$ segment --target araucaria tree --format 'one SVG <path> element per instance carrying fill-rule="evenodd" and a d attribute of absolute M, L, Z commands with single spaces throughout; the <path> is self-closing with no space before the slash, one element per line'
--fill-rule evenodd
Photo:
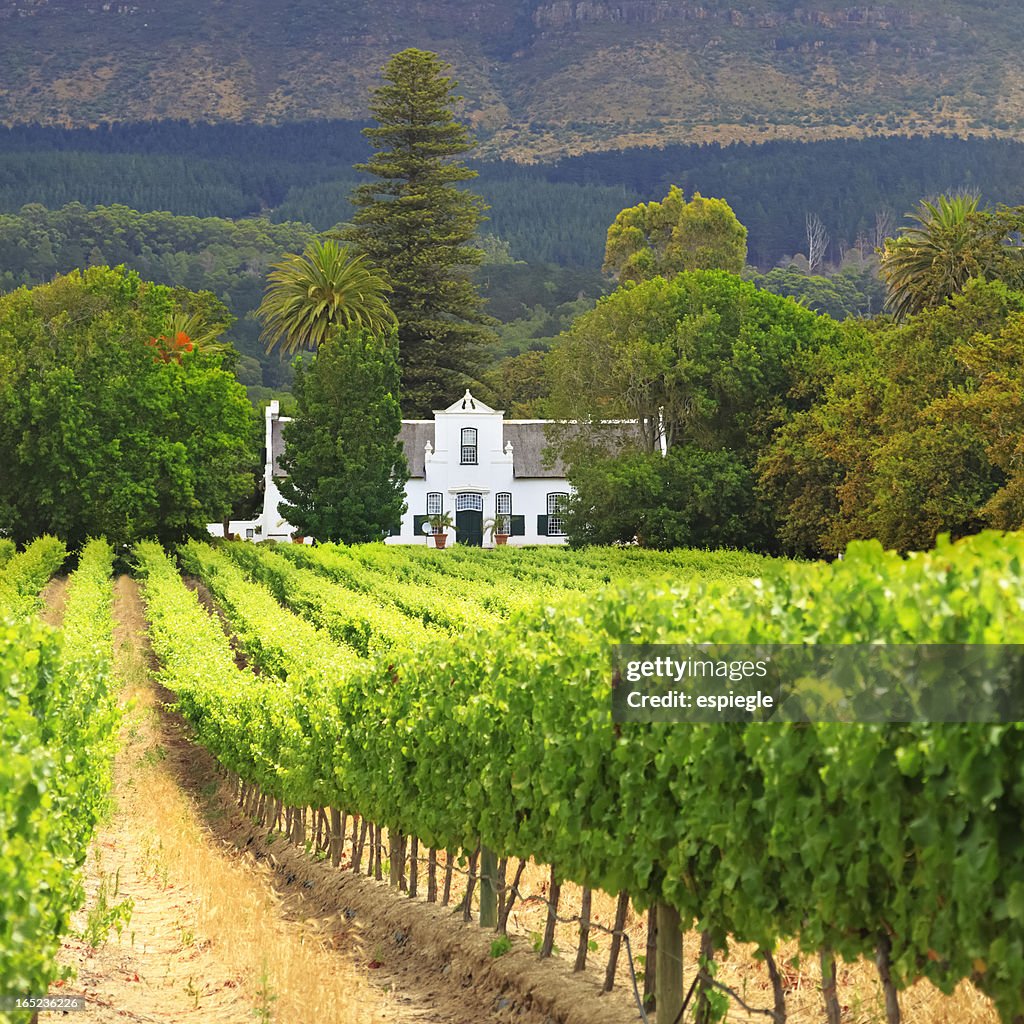
<path fill-rule="evenodd" d="M 404 487 L 409 472 L 398 436 L 402 424 L 398 398 L 399 376 L 394 333 L 382 334 L 363 329 L 337 331 L 321 345 L 310 366 L 297 366 L 293 389 L 298 411 L 284 433 L 286 449 L 281 461 L 288 474 L 279 487 L 288 505 L 282 511 L 299 532 L 318 539 L 354 543 L 378 540 L 398 523 L 405 506 Z"/>
<path fill-rule="evenodd" d="M 437 403 L 465 388 L 478 374 L 482 346 L 492 337 L 471 273 L 483 254 L 471 243 L 486 208 L 479 196 L 456 186 L 477 176 L 458 159 L 470 151 L 473 142 L 466 127 L 453 116 L 455 82 L 446 74 L 450 67 L 431 52 L 411 48 L 393 56 L 383 71 L 385 83 L 374 91 L 370 106 L 377 125 L 364 130 L 377 152 L 356 169 L 375 178 L 357 187 L 352 197 L 357 212 L 344 236 L 386 273 L 393 288 L 389 303 L 397 316 L 403 409 L 409 417 L 428 416 Z"/>

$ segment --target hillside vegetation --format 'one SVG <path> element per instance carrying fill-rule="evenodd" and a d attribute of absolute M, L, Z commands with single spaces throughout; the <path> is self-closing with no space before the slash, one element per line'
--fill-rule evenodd
<path fill-rule="evenodd" d="M 932 130 L 1019 133 L 1024 125 L 1024 78 L 1016 59 L 1024 29 L 1020 8 L 1009 0 L 903 0 L 894 4 L 851 5 L 847 0 L 755 0 L 743 5 L 717 0 L 436 0 L 416 3 L 303 0 L 285 6 L 262 0 L 208 6 L 180 0 L 107 3 L 95 0 L 0 0 L 0 121 L 86 124 L 105 119 L 140 120 L 167 118 L 276 122 L 308 117 L 357 118 L 365 116 L 368 91 L 389 54 L 411 45 L 435 50 L 453 63 L 467 100 L 465 112 L 491 152 L 521 158 L 618 146 L 713 138 L 744 141 Z"/>

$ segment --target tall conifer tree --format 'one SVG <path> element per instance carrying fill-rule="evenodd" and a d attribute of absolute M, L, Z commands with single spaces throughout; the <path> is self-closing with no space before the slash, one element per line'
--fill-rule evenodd
<path fill-rule="evenodd" d="M 356 169 L 375 177 L 355 189 L 352 199 L 358 211 L 344 235 L 386 272 L 394 289 L 389 302 L 398 319 L 403 413 L 411 417 L 428 417 L 433 408 L 447 403 L 478 376 L 483 345 L 492 338 L 482 301 L 471 278 L 471 269 L 481 261 L 482 252 L 471 243 L 486 207 L 478 196 L 456 185 L 477 177 L 459 158 L 471 150 L 473 143 L 467 128 L 453 116 L 456 83 L 446 74 L 451 68 L 433 53 L 409 48 L 393 56 L 383 71 L 384 83 L 374 91 L 370 106 L 377 125 L 364 130 L 377 152 Z"/>

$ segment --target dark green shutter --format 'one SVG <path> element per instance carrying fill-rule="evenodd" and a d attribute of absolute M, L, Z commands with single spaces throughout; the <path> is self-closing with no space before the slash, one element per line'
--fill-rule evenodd
<path fill-rule="evenodd" d="M 513 515 L 508 518 L 510 518 L 510 536 L 525 536 L 525 515 Z"/>
<path fill-rule="evenodd" d="M 421 537 L 424 536 L 422 529 L 424 523 L 428 522 L 430 516 L 424 515 L 414 515 L 414 532 L 417 537 Z"/>
<path fill-rule="evenodd" d="M 548 515 L 538 515 L 537 520 L 537 532 L 539 536 L 548 536 Z"/>

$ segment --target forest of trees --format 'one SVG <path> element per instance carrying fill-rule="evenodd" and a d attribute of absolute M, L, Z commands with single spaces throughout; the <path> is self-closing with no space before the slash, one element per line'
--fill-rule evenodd
<path fill-rule="evenodd" d="M 1017 250 L 1005 242 L 1020 229 L 1020 209 L 992 214 L 992 204 L 1024 201 L 1016 168 L 1024 151 L 1017 143 L 947 139 L 872 140 L 804 145 L 776 143 L 758 147 L 678 147 L 573 158 L 551 166 L 480 165 L 473 184 L 490 204 L 474 279 L 498 324 L 479 383 L 481 397 L 520 416 L 559 415 L 559 394 L 583 395 L 564 358 L 575 338 L 591 346 L 587 330 L 644 299 L 653 273 L 725 266 L 726 277 L 681 279 L 649 309 L 685 312 L 686 331 L 672 335 L 688 366 L 719 364 L 727 376 L 685 396 L 674 455 L 663 462 L 642 451 L 623 463 L 582 465 L 573 482 L 604 512 L 597 534 L 586 505 L 575 507 L 581 537 L 608 541 L 642 534 L 650 543 L 725 543 L 810 554 L 835 553 L 849 540 L 872 535 L 900 548 L 927 545 L 939 531 L 969 532 L 984 525 L 1013 526 L 1021 519 L 1016 449 L 1003 443 L 1019 427 L 1021 276 Z M 288 359 L 265 351 L 256 314 L 272 264 L 307 247 L 318 231 L 352 221 L 353 161 L 368 159 L 358 125 L 346 123 L 269 128 L 167 124 L 83 131 L 26 128 L 1 130 L 0 293 L 40 284 L 76 268 L 124 264 L 146 280 L 215 295 L 236 318 L 226 334 L 239 351 L 235 372 L 254 401 L 289 388 L 293 371 Z M 737 385 L 727 344 L 711 330 L 743 308 L 753 317 L 743 336 L 773 338 L 777 318 L 806 326 L 808 338 L 797 355 L 780 354 L 778 386 L 739 428 L 750 443 L 717 445 L 716 396 Z M 928 278 L 933 243 L 967 253 L 969 258 L 947 278 Z M 691 226 L 658 242 L 659 219 L 699 211 Z M 886 315 L 886 271 L 892 287 L 909 287 L 896 322 Z M 720 252 L 699 234 L 714 225 L 736 238 Z M 663 513 L 657 521 L 633 522 L 644 494 Z M 968 187 L 976 194 L 920 205 L 921 198 Z M 615 492 L 632 496 L 618 521 L 608 511 Z M 665 511 L 665 495 L 691 495 L 689 507 Z M 620 253 L 601 266 L 612 223 Z M 627 260 L 634 291 L 614 288 Z M 726 495 L 731 513 L 711 515 Z M 914 352 L 912 380 L 906 375 L 907 351 Z M 910 233 L 904 215 L 913 209 L 918 218 Z M 592 364 L 611 373 L 611 355 Z M 725 201 L 690 200 L 696 191 Z M 649 256 L 631 246 L 655 245 Z"/>
<path fill-rule="evenodd" d="M 814 310 L 838 318 L 877 315 L 884 297 L 874 252 L 921 196 L 972 186 L 987 200 L 1024 201 L 1024 188 L 1018 174 L 1024 147 L 1015 142 L 931 137 L 743 146 L 679 146 L 580 156 L 551 165 L 474 164 L 480 175 L 472 184 L 489 205 L 481 242 L 487 257 L 475 276 L 491 315 L 501 322 L 492 360 L 543 350 L 612 284 L 600 271 L 608 227 L 622 208 L 664 196 L 670 185 L 726 199 L 747 231 L 748 277 L 764 289 L 796 298 Z M 354 212 L 348 197 L 359 178 L 352 165 L 370 156 L 360 122 L 314 122 L 274 126 L 160 122 L 89 129 L 0 128 L 0 291 L 41 283 L 78 266 L 125 263 L 148 280 L 217 293 L 237 319 L 230 334 L 240 351 L 239 376 L 255 396 L 290 384 L 290 362 L 264 352 L 255 316 L 268 266 L 286 252 L 300 252 L 313 233 L 350 220 Z M 507 380 L 520 376 L 519 366 L 498 370 Z"/>
<path fill-rule="evenodd" d="M 877 268 L 886 286 L 885 315 L 836 321 L 741 278 L 742 228 L 724 203 L 709 217 L 700 196 L 687 202 L 673 189 L 666 201 L 624 210 L 608 234 L 606 264 L 628 270 L 629 280 L 576 320 L 546 356 L 550 415 L 578 426 L 560 428 L 553 439 L 569 466 L 568 534 L 572 544 L 633 542 L 655 547 L 728 546 L 811 556 L 837 555 L 853 540 L 872 538 L 901 551 L 930 548 L 941 533 L 963 536 L 986 528 L 1019 529 L 1024 521 L 1024 414 L 1021 403 L 1024 360 L 1024 206 L 982 209 L 974 196 L 955 195 L 920 201 L 906 227 L 885 243 Z M 610 442 L 624 420 L 636 424 L 637 440 Z"/>
<path fill-rule="evenodd" d="M 963 188 L 979 192 L 985 202 L 1024 203 L 1024 183 L 1019 174 L 1024 144 L 1007 140 L 932 136 L 750 145 L 682 145 L 588 154 L 549 164 L 475 163 L 480 176 L 472 185 L 491 206 L 485 228 L 509 242 L 512 257 L 530 262 L 597 268 L 602 261 L 606 229 L 620 210 L 639 201 L 662 198 L 674 183 L 684 192 L 725 198 L 748 231 L 749 261 L 764 271 L 795 253 L 807 253 L 805 216 L 817 214 L 828 233 L 827 262 L 838 263 L 850 247 L 875 247 L 921 197 Z M 241 217 L 265 215 L 274 220 L 299 220 L 324 230 L 352 217 L 348 194 L 359 177 L 351 168 L 371 154 L 359 121 L 331 121 L 268 126 L 167 122 L 74 129 L 32 127 L 0 128 L 0 212 L 15 212 L 28 202 L 56 208 L 75 200 L 88 206 L 122 204 L 141 211 L 160 210 L 200 216 Z"/>

